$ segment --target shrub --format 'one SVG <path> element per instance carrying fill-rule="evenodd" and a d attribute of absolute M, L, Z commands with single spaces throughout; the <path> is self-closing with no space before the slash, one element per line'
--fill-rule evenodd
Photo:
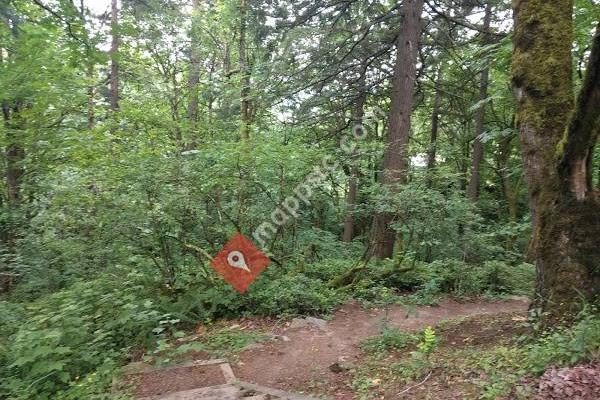
<path fill-rule="evenodd" d="M 323 281 L 300 274 L 294 274 L 290 273 L 274 279 L 261 279 L 255 283 L 255 287 L 245 296 L 245 308 L 248 313 L 263 315 L 273 315 L 320 314 L 327 313 L 342 302 L 344 296 L 335 290 L 328 287 Z"/>
<path fill-rule="evenodd" d="M 579 362 L 596 359 L 600 359 L 600 317 L 586 311 L 582 315 L 582 319 L 570 328 L 561 328 L 546 334 L 527 348 L 527 368 L 537 374 L 543 373 L 549 365 L 566 366 L 574 365 Z"/>
<path fill-rule="evenodd" d="M 123 360 L 132 346 L 150 346 L 153 341 L 152 330 L 161 318 L 161 313 L 155 307 L 154 302 L 144 295 L 146 289 L 136 285 L 133 281 L 117 284 L 109 279 L 103 279 L 77 284 L 70 288 L 40 299 L 27 306 L 27 311 L 18 328 L 9 336 L 1 356 L 6 367 L 0 371 L 0 393 L 12 399 L 53 399 L 60 393 L 68 398 L 68 392 L 84 379 L 98 380 L 98 375 L 109 376 L 117 360 Z"/>
<path fill-rule="evenodd" d="M 370 353 L 374 353 L 380 355 L 392 350 L 398 351 L 403 349 L 410 345 L 415 344 L 419 339 L 418 335 L 413 333 L 405 332 L 393 327 L 384 326 L 380 335 L 367 339 L 361 343 L 361 348 Z"/>

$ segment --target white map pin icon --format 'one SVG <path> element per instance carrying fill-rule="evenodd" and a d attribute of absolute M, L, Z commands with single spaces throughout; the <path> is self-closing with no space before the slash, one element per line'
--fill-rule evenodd
<path fill-rule="evenodd" d="M 244 256 L 240 251 L 232 251 L 228 254 L 227 259 L 228 263 L 231 267 L 240 269 L 244 270 L 248 272 L 251 272 L 245 261 Z"/>

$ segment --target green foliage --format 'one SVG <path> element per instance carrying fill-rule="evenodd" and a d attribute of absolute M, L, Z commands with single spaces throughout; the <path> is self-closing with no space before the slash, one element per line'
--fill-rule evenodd
<path fill-rule="evenodd" d="M 580 320 L 573 326 L 569 328 L 560 328 L 544 335 L 531 345 L 527 347 L 527 369 L 536 374 L 540 374 L 551 364 L 559 366 L 570 366 L 582 361 L 591 360 L 596 360 L 600 358 L 600 317 L 588 311 L 584 311 Z"/>
<path fill-rule="evenodd" d="M 75 285 L 71 288 L 54 294 L 27 305 L 26 314 L 3 344 L 1 357 L 6 361 L 6 368 L 1 370 L 0 393 L 13 399 L 47 399 L 59 396 L 74 398 L 71 391 L 81 391 L 80 383 L 93 386 L 98 384 L 103 391 L 110 380 L 110 375 L 120 360 L 124 360 L 132 346 L 147 346 L 153 342 L 152 330 L 162 318 L 153 301 L 144 297 L 145 288 L 138 285 L 132 280 L 117 288 L 108 278 Z"/>
<path fill-rule="evenodd" d="M 380 334 L 380 335 L 370 338 L 361 343 L 361 347 L 364 351 L 378 355 L 383 355 L 390 351 L 397 351 L 405 349 L 405 348 L 418 342 L 418 336 L 412 333 L 404 332 L 394 327 L 384 326 Z"/>
<path fill-rule="evenodd" d="M 452 293 L 458 296 L 484 294 L 530 294 L 532 290 L 535 276 L 533 266 L 528 264 L 521 264 L 513 266 L 501 261 L 487 261 L 480 265 L 475 265 L 456 260 L 435 261 L 425 267 L 425 277 L 421 288 L 414 295 L 429 298 L 437 293 Z"/>
<path fill-rule="evenodd" d="M 584 311 L 579 321 L 571 327 L 564 327 L 550 331 L 528 342 L 512 346 L 498 346 L 488 351 L 458 355 L 468 367 L 482 370 L 488 378 L 481 382 L 483 399 L 494 399 L 505 394 L 519 382 L 522 377 L 529 375 L 539 376 L 551 366 L 571 366 L 581 362 L 596 360 L 600 357 L 600 319 L 597 314 Z"/>
<path fill-rule="evenodd" d="M 240 65 L 240 9 L 237 1 L 215 0 L 191 9 L 180 0 L 123 1 L 118 17 L 119 111 L 108 111 L 107 56 L 102 44 L 110 41 L 104 20 L 86 7 L 95 2 L 9 0 L 0 3 L 0 79 L 2 176 L 8 177 L 11 145 L 24 151 L 11 167 L 19 169 L 19 202 L 8 199 L 8 179 L 0 180 L 0 363 L 0 399 L 102 399 L 117 367 L 127 361 L 131 349 L 143 349 L 156 358 L 198 349 L 218 354 L 237 351 L 258 337 L 238 331 L 220 332 L 209 341 L 175 347 L 172 340 L 199 322 L 248 315 L 279 316 L 326 314 L 351 297 L 370 307 L 397 304 L 434 304 L 443 296 L 531 294 L 534 268 L 521 260 L 529 238 L 530 223 L 513 118 L 515 107 L 507 81 L 511 54 L 510 34 L 498 43 L 480 46 L 465 27 L 456 26 L 455 43 L 438 43 L 450 27 L 433 17 L 423 54 L 431 54 L 419 77 L 420 96 L 413 108 L 407 181 L 394 192 L 381 186 L 380 162 L 384 150 L 389 103 L 390 27 L 401 26 L 397 5 L 390 2 L 351 2 L 327 8 L 318 2 L 250 1 L 246 23 L 245 72 Z M 214 256 L 235 231 L 250 235 L 328 155 L 341 163 L 324 181 L 277 232 L 267 250 L 274 261 L 242 297 L 212 270 L 207 255 Z M 436 345 L 434 332 L 425 332 L 422 340 L 386 327 L 381 336 L 365 343 L 365 348 L 376 353 L 401 349 L 420 340 L 421 348 L 401 374 L 413 376 L 426 368 L 426 357 Z M 395 217 L 392 226 L 404 238 L 395 259 L 363 263 L 374 213 L 389 212 Z M 577 330 L 554 333 L 529 351 L 540 363 L 583 356 L 592 350 Z M 473 113 L 482 106 L 486 111 L 480 197 L 476 204 L 466 200 L 464 189 L 470 163 Z M 583 61 L 598 11 L 592 0 L 577 0 L 574 53 Z M 371 123 L 356 155 L 341 150 L 340 137 L 350 133 L 358 111 L 368 115 L 379 107 L 382 111 Z M 359 176 L 352 243 L 339 240 L 346 214 L 352 164 Z M 430 146 L 434 75 L 441 86 L 440 133 L 434 146 Z M 250 102 L 250 138 L 240 141 L 240 102 Z M 490 68 L 489 98 L 479 99 L 475 75 L 485 67 Z M 357 267 L 356 277 L 343 289 L 332 288 L 332 281 Z M 436 167 L 430 170 L 419 163 L 433 147 L 437 150 Z M 465 11 L 443 4 L 446 15 L 462 15 Z M 243 75 L 249 74 L 250 89 L 242 100 Z M 352 109 L 360 95 L 366 95 L 364 110 Z M 198 103 L 197 119 L 190 114 L 195 99 Z M 503 4 L 494 4 L 499 16 L 504 14 Z M 294 16 L 311 16 L 305 21 L 294 21 Z M 195 72 L 199 83 L 191 87 Z"/>
<path fill-rule="evenodd" d="M 418 344 L 417 348 L 419 352 L 425 355 L 429 355 L 436 347 L 438 342 L 436 337 L 435 332 L 430 326 L 424 329 L 421 340 Z"/>
<path fill-rule="evenodd" d="M 157 345 L 155 349 L 144 357 L 145 361 L 157 364 L 168 364 L 174 361 L 180 362 L 189 352 L 205 352 L 216 358 L 224 358 L 241 351 L 251 344 L 265 340 L 265 336 L 256 332 L 237 329 L 224 329 L 216 332 L 211 332 L 208 336 L 201 339 L 188 342 L 178 345 L 171 339 L 164 337 L 157 341 Z M 185 334 L 182 332 L 178 332 L 172 337 L 185 339 Z"/>
<path fill-rule="evenodd" d="M 294 274 L 290 273 L 277 277 L 278 272 L 275 268 L 264 275 L 256 284 L 246 298 L 245 307 L 250 313 L 262 315 L 283 315 L 287 316 L 299 314 L 306 315 L 316 315 L 329 312 L 346 297 L 333 289 L 328 287 L 326 282 L 300 274 Z"/>
<path fill-rule="evenodd" d="M 463 261 L 453 259 L 439 260 L 428 263 L 407 259 L 400 268 L 395 268 L 392 261 L 370 264 L 363 274 L 365 276 L 353 286 L 352 296 L 360 300 L 365 305 L 382 305 L 395 303 L 404 304 L 415 303 L 425 305 L 435 305 L 440 297 L 449 294 L 457 296 L 471 296 L 484 295 L 488 296 L 517 295 L 531 295 L 533 288 L 536 271 L 532 265 L 524 263 L 512 265 L 502 261 L 487 261 L 481 264 L 469 264 Z M 408 297 L 401 295 L 403 290 L 411 293 Z"/>

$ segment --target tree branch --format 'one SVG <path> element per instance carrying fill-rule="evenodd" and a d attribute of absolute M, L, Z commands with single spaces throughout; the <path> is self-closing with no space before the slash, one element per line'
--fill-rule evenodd
<path fill-rule="evenodd" d="M 600 23 L 598 23 L 593 40 L 592 48 L 583 84 L 578 97 L 572 117 L 563 140 L 564 145 L 561 156 L 560 169 L 563 181 L 566 185 L 580 200 L 585 197 L 586 192 L 591 188 L 591 167 L 593 155 L 593 148 L 598 138 L 600 130 L 600 82 Z"/>

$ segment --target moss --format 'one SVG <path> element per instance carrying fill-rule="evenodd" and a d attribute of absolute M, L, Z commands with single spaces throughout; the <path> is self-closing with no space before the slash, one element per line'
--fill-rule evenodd
<path fill-rule="evenodd" d="M 540 237 L 538 257 L 538 268 L 541 279 L 539 285 L 542 294 L 541 305 L 548 312 L 551 320 L 558 318 L 573 318 L 581 309 L 584 301 L 592 302 L 600 293 L 600 266 L 596 263 L 600 258 L 600 247 L 597 243 L 600 236 L 600 224 L 598 220 L 600 212 L 600 202 L 593 196 L 583 201 L 577 201 L 567 198 L 556 205 L 553 209 L 553 218 L 547 220 L 540 230 Z"/>
<path fill-rule="evenodd" d="M 515 11 L 517 20 L 514 36 L 515 46 L 512 65 L 513 80 L 518 89 L 523 91 L 518 120 L 540 128 L 547 127 L 551 129 L 538 132 L 557 141 L 563 136 L 568 121 L 568 117 L 573 107 L 571 51 L 573 32 L 571 14 L 573 4 L 571 0 L 535 0 L 519 2 Z"/>
<path fill-rule="evenodd" d="M 576 204 L 562 194 L 559 161 L 568 149 L 569 143 L 565 137 L 574 108 L 571 47 L 573 37 L 572 0 L 516 0 L 515 13 L 516 18 L 512 72 L 519 103 L 517 122 L 520 128 L 525 172 L 527 177 L 536 224 L 535 232 L 539 303 L 552 319 L 575 313 L 580 309 L 582 299 L 590 300 L 599 293 L 600 283 L 596 263 L 600 256 L 600 249 L 596 242 L 600 236 L 600 226 L 597 222 L 600 208 L 598 201 L 592 198 Z"/>

